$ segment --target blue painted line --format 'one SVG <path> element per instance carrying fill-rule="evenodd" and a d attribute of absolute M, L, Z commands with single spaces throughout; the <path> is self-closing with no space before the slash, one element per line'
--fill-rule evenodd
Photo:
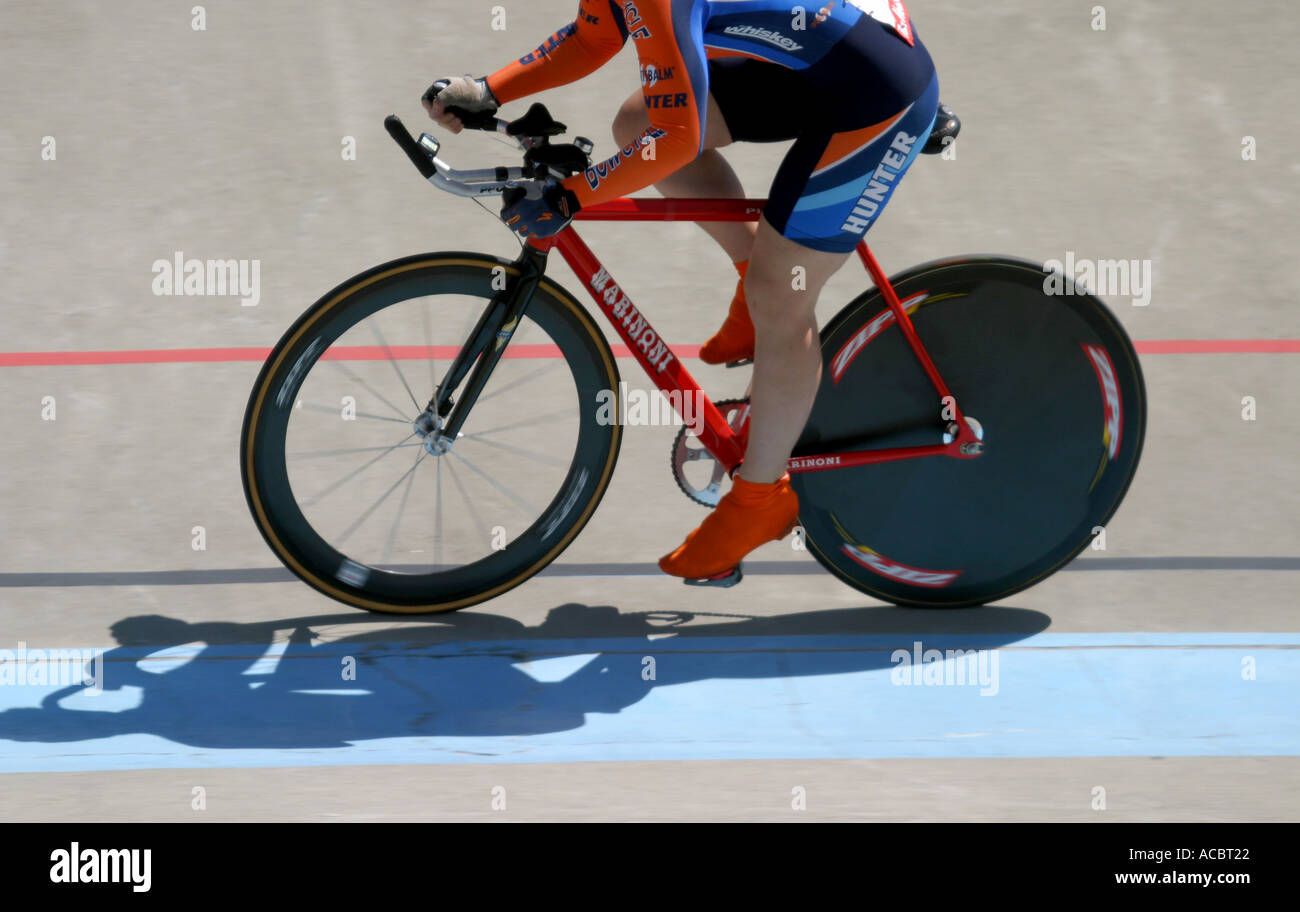
<path fill-rule="evenodd" d="M 670 637 L 479 641 L 428 645 L 347 643 L 105 650 L 101 694 L 58 684 L 0 684 L 0 772 L 433 763 L 563 762 L 616 760 L 1300 755 L 1300 633 L 983 634 L 774 637 L 692 637 L 678 632 Z M 0 681 L 13 681 L 17 663 L 0 661 Z M 949 658 L 926 650 L 974 650 Z"/>

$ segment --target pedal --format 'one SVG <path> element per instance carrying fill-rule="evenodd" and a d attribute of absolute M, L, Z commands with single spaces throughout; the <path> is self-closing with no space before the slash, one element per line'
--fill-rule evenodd
<path fill-rule="evenodd" d="M 743 579 L 742 565 L 739 564 L 733 568 L 713 576 L 697 579 L 684 578 L 683 583 L 689 586 L 728 588 L 734 586 Z"/>
<path fill-rule="evenodd" d="M 749 358 L 730 362 L 726 362 L 725 367 L 728 368 L 735 368 L 747 366 L 753 364 L 753 358 Z"/>

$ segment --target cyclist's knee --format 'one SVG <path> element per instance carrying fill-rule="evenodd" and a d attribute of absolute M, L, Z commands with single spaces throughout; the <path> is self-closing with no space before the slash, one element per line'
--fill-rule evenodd
<path fill-rule="evenodd" d="M 800 282 L 792 278 L 792 273 L 778 266 L 752 262 L 745 278 L 745 297 L 752 319 L 756 325 L 766 324 L 777 328 L 785 326 L 792 328 L 803 325 L 815 306 L 816 293 L 810 291 Z"/>
<path fill-rule="evenodd" d="M 612 127 L 613 135 L 620 148 L 630 145 L 648 129 L 650 124 L 642 94 L 638 91 L 628 98 L 621 106 L 614 119 Z"/>

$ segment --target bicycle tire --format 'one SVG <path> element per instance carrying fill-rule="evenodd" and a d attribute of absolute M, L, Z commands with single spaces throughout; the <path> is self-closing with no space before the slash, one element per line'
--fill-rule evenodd
<path fill-rule="evenodd" d="M 1008 257 L 972 256 L 925 263 L 890 279 L 918 333 L 964 414 L 981 422 L 986 436 L 983 454 L 970 460 L 939 456 L 793 475 L 806 543 L 816 559 L 847 584 L 879 600 L 912 607 L 962 607 L 998 601 L 1042 581 L 1080 553 L 1119 508 L 1137 470 L 1146 430 L 1145 384 L 1133 344 L 1105 304 L 1067 280 L 1068 294 L 1048 294 L 1041 265 Z M 871 446 L 924 446 L 941 442 L 940 398 L 893 320 L 878 288 L 848 304 L 820 333 L 825 369 L 813 410 L 794 455 L 835 451 L 835 441 L 875 437 Z"/>
<path fill-rule="evenodd" d="M 485 254 L 450 252 L 412 256 L 382 264 L 341 283 L 310 307 L 281 338 L 262 367 L 249 398 L 241 435 L 241 474 L 249 510 L 263 538 L 285 566 L 314 589 L 347 605 L 383 613 L 437 613 L 460 609 L 500 595 L 527 580 L 553 561 L 585 526 L 608 487 L 621 445 L 622 421 L 598 422 L 595 408 L 580 407 L 576 447 L 565 479 L 540 515 L 505 547 L 468 564 L 432 568 L 424 574 L 357 562 L 328 542 L 314 529 L 293 497 L 285 456 L 285 443 L 295 398 L 328 347 L 353 326 L 393 304 L 440 295 L 482 298 L 484 308 L 499 289 L 500 276 L 517 276 L 519 269 L 510 261 Z M 588 312 L 564 289 L 543 276 L 524 316 L 552 338 L 567 366 L 582 403 L 592 391 L 620 388 L 614 355 Z"/>

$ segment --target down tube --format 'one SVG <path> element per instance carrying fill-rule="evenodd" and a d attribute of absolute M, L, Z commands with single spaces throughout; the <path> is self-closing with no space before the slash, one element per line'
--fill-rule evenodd
<path fill-rule="evenodd" d="M 603 267 L 592 252 L 571 227 L 559 234 L 556 245 L 565 259 L 629 348 L 649 377 L 666 394 L 678 393 L 684 406 L 686 396 L 692 396 L 697 404 L 702 402 L 703 425 L 699 437 L 700 441 L 730 473 L 740 462 L 744 454 L 736 436 L 712 401 L 704 395 L 699 385 L 663 340 Z"/>

